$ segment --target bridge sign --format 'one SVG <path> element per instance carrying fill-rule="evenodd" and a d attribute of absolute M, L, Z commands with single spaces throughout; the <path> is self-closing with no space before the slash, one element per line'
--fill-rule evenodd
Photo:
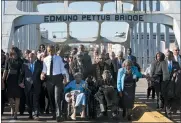
<path fill-rule="evenodd" d="M 65 15 L 45 15 L 44 18 L 44 23 L 48 23 L 61 22 L 74 22 L 91 21 L 118 21 L 129 22 L 133 22 L 144 21 L 144 15 L 142 14 L 81 14 L 83 15 L 79 14 L 67 14 Z"/>

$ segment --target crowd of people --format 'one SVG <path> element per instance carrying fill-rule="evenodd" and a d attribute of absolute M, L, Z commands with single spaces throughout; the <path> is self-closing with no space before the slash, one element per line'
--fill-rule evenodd
<path fill-rule="evenodd" d="M 45 113 L 48 114 L 50 113 L 57 122 L 63 120 L 63 115 L 66 111 L 63 109 L 62 102 L 66 102 L 66 104 L 72 108 L 70 117 L 72 120 L 76 120 L 77 111 L 81 106 L 81 118 L 85 118 L 87 113 L 86 112 L 87 104 L 91 105 L 91 103 L 100 110 L 96 117 L 98 118 L 107 117 L 107 111 L 111 109 L 111 118 L 117 118 L 119 108 L 123 109 L 122 116 L 130 121 L 132 117 L 132 109 L 134 106 L 136 82 L 141 78 L 146 78 L 148 82 L 147 98 L 149 98 L 151 90 L 152 92 L 152 98 L 155 99 L 155 91 L 157 98 L 157 108 L 165 108 L 166 115 L 171 117 L 171 114 L 181 108 L 181 55 L 179 55 L 179 48 L 175 47 L 173 52 L 166 50 L 165 56 L 161 51 L 156 54 L 156 58 L 143 75 L 141 69 L 135 56 L 133 56 L 131 48 L 128 48 L 126 58 L 122 51 L 118 52 L 117 55 L 113 52 L 109 54 L 104 50 L 101 52 L 96 48 L 92 57 L 87 50 L 86 52 L 84 45 L 80 45 L 79 48 L 73 48 L 70 52 L 69 56 L 60 56 L 60 52 L 55 53 L 55 47 L 51 45 L 46 47 L 42 44 L 40 46 L 38 51 L 32 50 L 26 50 L 23 55 L 18 47 L 12 47 L 9 54 L 5 54 L 2 49 L 1 53 L 2 81 L 1 86 L 2 98 L 2 108 L 1 113 L 3 114 L 6 102 L 10 103 L 11 111 L 11 116 L 16 120 L 19 112 L 22 116 L 25 111 L 25 104 L 27 107 L 30 119 L 39 120 L 39 116 Z"/>

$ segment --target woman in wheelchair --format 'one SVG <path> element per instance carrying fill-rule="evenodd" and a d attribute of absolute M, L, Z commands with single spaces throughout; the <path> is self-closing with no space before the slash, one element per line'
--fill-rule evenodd
<path fill-rule="evenodd" d="M 100 106 L 100 111 L 101 111 L 99 115 L 98 114 L 98 118 L 102 117 L 107 116 L 107 109 L 111 109 L 112 113 L 112 118 L 116 117 L 117 107 L 117 93 L 115 89 L 113 79 L 112 81 L 112 76 L 109 70 L 105 70 L 103 73 L 102 78 L 104 78 L 100 81 L 99 86 L 99 88 L 97 93 L 95 95 L 96 100 L 99 102 Z"/>
<path fill-rule="evenodd" d="M 85 81 L 82 80 L 82 74 L 80 73 L 75 73 L 74 78 L 76 79 L 72 81 L 64 88 L 65 98 L 65 100 L 70 104 L 72 105 L 73 110 L 73 114 L 71 115 L 71 119 L 74 120 L 76 120 L 76 108 L 80 106 L 82 106 L 81 118 L 85 118 L 85 108 L 86 102 L 85 91 L 86 85 Z"/>

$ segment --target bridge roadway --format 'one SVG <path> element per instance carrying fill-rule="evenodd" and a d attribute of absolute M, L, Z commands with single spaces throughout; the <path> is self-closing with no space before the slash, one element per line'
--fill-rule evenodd
<path fill-rule="evenodd" d="M 133 122 L 172 122 L 163 116 L 164 115 L 163 111 L 158 111 L 155 109 L 156 105 L 156 100 L 152 100 L 152 99 L 147 100 L 146 95 L 147 87 L 147 83 L 145 79 L 140 79 L 138 83 L 137 82 L 136 93 L 136 100 L 135 105 L 140 105 L 133 109 L 135 116 L 134 115 L 133 118 Z M 27 123 L 32 122 L 30 123 L 39 122 L 56 122 L 55 120 L 51 120 L 51 117 L 47 115 L 40 116 L 40 121 L 28 120 L 28 114 L 26 111 L 24 116 L 19 116 L 19 118 L 17 121 L 13 120 L 10 119 L 10 113 L 8 112 L 9 108 L 7 107 L 5 112 L 1 119 L 2 121 L 2 123 L 12 122 L 13 123 Z M 178 111 L 176 115 L 173 115 L 173 122 L 181 123 L 180 117 L 180 113 Z M 86 120 L 82 121 L 78 118 L 77 117 L 77 121 L 64 121 L 64 123 L 81 122 L 85 122 L 83 123 L 90 122 L 96 122 L 98 121 L 94 121 Z M 121 118 L 121 116 L 120 116 L 119 120 L 114 122 L 126 122 L 126 120 Z M 104 123 L 107 122 L 113 122 L 115 121 L 109 120 L 105 120 Z M 139 109 L 140 107 L 144 107 L 145 105 L 145 108 Z M 140 116 L 136 116 L 136 115 L 140 114 L 138 115 Z M 142 113 L 139 112 L 143 111 L 142 112 Z M 145 113 L 148 112 L 150 113 Z M 153 116 L 148 116 L 151 115 Z M 148 110 L 149 108 L 149 112 Z M 119 114 L 121 115 L 121 113 Z M 157 120 L 156 118 L 157 116 Z"/>

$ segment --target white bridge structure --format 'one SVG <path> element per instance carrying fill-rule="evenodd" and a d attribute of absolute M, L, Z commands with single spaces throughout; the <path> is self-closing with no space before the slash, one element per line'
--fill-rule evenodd
<path fill-rule="evenodd" d="M 2 48 L 6 53 L 10 49 L 12 45 L 17 46 L 23 51 L 27 49 L 36 49 L 40 44 L 44 42 L 57 43 L 89 43 L 102 44 L 106 45 L 111 43 L 114 44 L 118 44 L 122 45 L 126 49 L 130 47 L 133 49 L 133 53 L 138 59 L 138 63 L 144 67 L 151 61 L 152 61 L 156 52 L 160 51 L 161 37 L 160 39 L 161 27 L 162 23 L 165 27 L 165 48 L 169 48 L 171 43 L 175 43 L 181 49 L 180 30 L 180 6 L 181 2 L 177 0 L 173 1 L 165 0 L 156 0 L 156 8 L 157 9 L 153 10 L 153 0 L 149 0 L 149 9 L 152 11 L 147 11 L 146 0 L 100 0 L 92 0 L 92 2 L 97 2 L 101 4 L 100 12 L 93 13 L 72 11 L 68 10 L 70 4 L 74 2 L 78 2 L 78 0 L 47 0 L 45 1 L 41 0 L 33 1 L 35 0 L 19 1 L 5 1 L 4 4 L 2 24 Z M 72 37 L 70 34 L 70 22 L 97 22 L 99 25 L 97 35 L 96 37 L 81 39 Z M 40 23 L 60 23 L 63 22 L 67 24 L 67 37 L 63 39 L 45 39 L 41 40 L 40 29 Z M 125 38 L 119 37 L 101 37 L 101 26 L 104 21 L 111 22 L 127 22 L 127 29 Z M 43 13 L 37 11 L 37 5 L 42 4 L 55 3 L 60 2 L 64 3 L 64 11 L 57 13 Z M 116 7 L 115 5 L 116 12 L 104 12 L 103 9 L 104 5 L 109 2 L 116 2 Z M 128 3 L 132 4 L 131 10 L 122 11 L 122 3 Z M 169 29 L 172 29 L 175 35 L 176 40 L 171 42 L 169 39 Z M 154 22 L 156 25 L 156 39 L 153 38 L 153 26 Z M 160 7 L 161 3 L 164 8 L 164 11 L 160 11 Z M 147 32 L 147 23 L 149 23 L 149 32 Z M 146 38 L 149 33 L 149 39 Z"/>

